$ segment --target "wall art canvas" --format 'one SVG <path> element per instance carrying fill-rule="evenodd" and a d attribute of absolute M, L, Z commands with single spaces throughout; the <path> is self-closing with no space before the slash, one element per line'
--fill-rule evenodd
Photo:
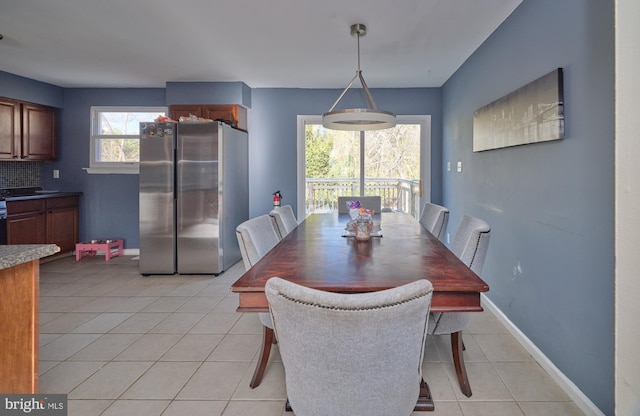
<path fill-rule="evenodd" d="M 494 149 L 548 141 L 564 139 L 564 110 L 563 87 L 563 72 L 561 67 L 544 76 L 482 107 L 474 112 L 473 137 L 473 151 L 477 152 Z"/>

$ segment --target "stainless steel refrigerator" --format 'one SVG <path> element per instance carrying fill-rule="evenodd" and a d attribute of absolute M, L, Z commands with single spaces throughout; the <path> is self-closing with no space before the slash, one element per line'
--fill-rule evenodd
<path fill-rule="evenodd" d="M 140 124 L 140 168 L 139 213 L 140 251 L 139 268 L 141 274 L 219 274 L 241 259 L 235 229 L 240 223 L 248 219 L 248 134 L 220 122 L 197 122 L 165 123 L 149 122 Z"/>

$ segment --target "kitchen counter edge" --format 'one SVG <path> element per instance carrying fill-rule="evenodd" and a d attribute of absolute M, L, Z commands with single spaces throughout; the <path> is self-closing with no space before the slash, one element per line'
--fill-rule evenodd
<path fill-rule="evenodd" d="M 28 245 L 0 245 L 0 269 L 6 269 L 30 261 L 42 258 L 56 253 L 60 251 L 60 247 L 54 244 L 32 244 Z"/>
<path fill-rule="evenodd" d="M 73 196 L 79 196 L 83 194 L 82 192 L 49 192 L 47 193 L 39 193 L 34 195 L 18 196 L 6 196 L 5 199 L 7 202 L 16 201 L 29 200 L 40 199 L 55 198 Z"/>

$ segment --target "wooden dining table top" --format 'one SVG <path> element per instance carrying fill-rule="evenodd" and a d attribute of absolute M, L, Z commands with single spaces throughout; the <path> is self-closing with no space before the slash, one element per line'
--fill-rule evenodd
<path fill-rule="evenodd" d="M 382 236 L 366 241 L 361 241 L 342 235 L 350 216 L 344 214 L 328 213 L 310 215 L 232 285 L 230 290 L 239 294 L 238 312 L 268 312 L 268 305 L 264 291 L 265 281 L 275 276 L 312 288 L 341 293 L 358 293 L 385 290 L 424 278 L 430 281 L 434 288 L 431 312 L 473 312 L 482 311 L 479 293 L 489 291 L 489 286 L 463 263 L 442 243 L 408 213 L 384 213 L 375 215 L 373 220 L 380 223 Z"/>

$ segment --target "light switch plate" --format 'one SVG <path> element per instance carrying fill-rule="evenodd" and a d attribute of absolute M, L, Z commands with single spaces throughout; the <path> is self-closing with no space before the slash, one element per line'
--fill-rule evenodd
<path fill-rule="evenodd" d="M 451 170 L 451 162 L 449 162 L 451 161 L 447 162 L 447 171 L 450 172 Z"/>
<path fill-rule="evenodd" d="M 53 171 L 53 178 L 59 178 L 60 173 L 59 170 L 55 169 Z"/>
<path fill-rule="evenodd" d="M 462 163 L 463 162 L 459 161 L 457 163 L 457 172 L 460 173 L 462 172 Z"/>

